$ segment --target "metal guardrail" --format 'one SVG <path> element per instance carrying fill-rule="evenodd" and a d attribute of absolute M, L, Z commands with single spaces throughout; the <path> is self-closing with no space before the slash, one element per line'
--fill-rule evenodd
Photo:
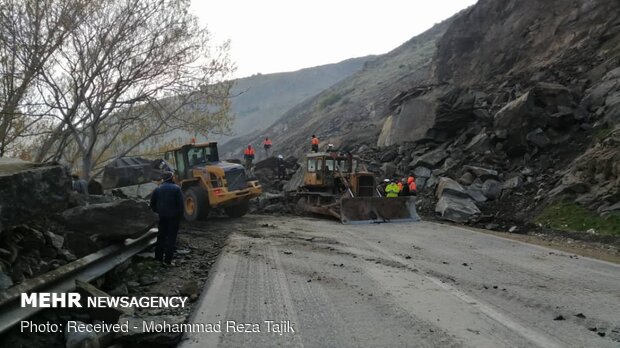
<path fill-rule="evenodd" d="M 125 244 L 109 246 L 95 253 L 86 256 L 35 278 L 30 279 L 19 285 L 9 288 L 6 292 L 0 293 L 0 333 L 5 332 L 13 326 L 41 310 L 43 308 L 21 307 L 20 301 L 22 293 L 40 292 L 59 293 L 64 293 L 75 289 L 75 280 L 88 282 L 99 277 L 146 248 L 154 244 L 156 240 L 157 229 L 152 229 L 139 238 L 125 241 Z"/>

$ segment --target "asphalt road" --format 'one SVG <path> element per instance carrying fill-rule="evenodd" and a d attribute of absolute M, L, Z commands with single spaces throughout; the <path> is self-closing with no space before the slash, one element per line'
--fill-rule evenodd
<path fill-rule="evenodd" d="M 463 346 L 480 347 L 620 347 L 620 265 L 594 260 L 461 228 L 425 222 L 402 224 L 342 225 L 333 221 L 302 218 L 248 216 L 236 229 L 215 266 L 192 319 L 195 323 L 221 323 L 221 333 L 187 333 L 179 347 L 459 347 Z M 222 228 L 226 228 L 225 222 L 215 222 Z M 248 328 L 261 332 L 244 332 Z"/>

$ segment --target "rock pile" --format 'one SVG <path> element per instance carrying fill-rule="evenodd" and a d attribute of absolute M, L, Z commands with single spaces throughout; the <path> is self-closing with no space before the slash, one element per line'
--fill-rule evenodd
<path fill-rule="evenodd" d="M 288 191 L 287 187 L 299 177 L 300 166 L 297 162 L 296 158 L 291 156 L 284 160 L 285 170 L 285 175 L 284 179 L 278 179 L 277 162 L 276 157 L 271 157 L 257 163 L 253 169 L 253 173 L 263 187 L 263 194 L 251 205 L 250 210 L 253 213 L 264 213 L 269 214 L 286 213 L 288 209 L 285 204 L 286 202 L 284 192 Z"/>
<path fill-rule="evenodd" d="M 38 164 L 0 157 L 0 292 L 27 279 L 47 272 L 100 249 L 112 243 L 140 236 L 156 223 L 156 217 L 146 203 L 132 200 L 122 200 L 109 196 L 101 196 L 77 194 L 71 190 L 71 180 L 66 168 L 55 164 Z"/>
<path fill-rule="evenodd" d="M 453 89 L 438 97 L 442 107 L 433 110 L 432 122 L 420 121 L 428 126 L 424 134 L 414 141 L 385 147 L 364 146 L 365 157 L 373 163 L 370 167 L 381 177 L 414 175 L 417 180 L 421 211 L 455 222 L 485 221 L 492 217 L 511 226 L 513 222 L 528 223 L 539 208 L 554 199 L 570 199 L 602 214 L 617 211 L 620 204 L 618 165 L 620 156 L 619 127 L 613 115 L 617 106 L 614 98 L 620 87 L 618 68 L 607 73 L 601 83 L 584 91 L 581 95 L 556 81 L 531 83 L 530 88 L 499 86 L 494 90 L 477 91 L 471 88 L 458 90 L 461 95 L 456 95 Z M 462 114 L 468 113 L 470 117 L 456 118 L 460 131 L 456 132 L 439 125 L 451 110 L 456 109 Z M 409 101 L 407 96 L 401 95 L 393 107 L 400 108 Z M 410 98 L 419 98 L 431 92 L 415 90 Z M 429 112 L 416 113 L 412 111 L 411 117 L 429 117 Z M 453 105 L 445 104 L 452 99 Z"/>

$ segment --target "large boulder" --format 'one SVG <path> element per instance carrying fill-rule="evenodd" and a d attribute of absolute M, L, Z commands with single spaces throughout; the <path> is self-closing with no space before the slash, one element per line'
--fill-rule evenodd
<path fill-rule="evenodd" d="M 586 193 L 590 191 L 590 185 L 571 173 L 565 175 L 557 186 L 549 192 L 549 196 L 554 197 L 563 194 L 579 194 Z"/>
<path fill-rule="evenodd" d="M 486 179 L 482 185 L 482 192 L 485 197 L 490 200 L 494 200 L 500 197 L 502 190 L 502 183 L 496 180 L 490 179 Z"/>
<path fill-rule="evenodd" d="M 472 200 L 468 198 L 457 197 L 450 195 L 444 195 L 438 201 L 435 208 L 435 212 L 440 215 L 442 219 L 454 222 L 460 222 L 458 223 L 466 222 L 473 219 L 478 216 L 481 212 Z"/>
<path fill-rule="evenodd" d="M 469 186 L 465 188 L 465 190 L 470 197 L 476 202 L 486 202 L 488 199 L 484 194 L 481 183 L 476 182 Z"/>
<path fill-rule="evenodd" d="M 468 194 L 462 186 L 457 182 L 450 178 L 446 177 L 441 177 L 438 184 L 436 192 L 436 198 L 440 198 L 445 195 L 450 195 L 455 197 L 470 198 Z"/>
<path fill-rule="evenodd" d="M 423 155 L 414 159 L 409 165 L 409 168 L 415 168 L 421 166 L 434 169 L 439 167 L 444 160 L 449 156 L 448 152 L 442 147 L 436 149 L 426 153 Z"/>
<path fill-rule="evenodd" d="M 157 218 L 150 208 L 146 203 L 132 200 L 119 200 L 111 203 L 95 204 L 77 207 L 64 211 L 61 215 L 61 220 L 67 229 L 85 236 L 94 241 L 119 241 L 129 238 L 135 238 L 143 234 L 156 224 Z"/>
<path fill-rule="evenodd" d="M 383 174 L 385 178 L 391 178 L 395 175 L 396 169 L 396 165 L 390 162 L 385 162 L 381 167 L 381 171 Z"/>
<path fill-rule="evenodd" d="M 0 158 L 0 215 L 0 221 L 6 227 L 30 221 L 33 217 L 51 214 L 62 211 L 67 208 L 71 191 L 71 180 L 66 169 L 60 165 L 46 164 L 39 164 L 8 158 Z"/>
<path fill-rule="evenodd" d="M 506 137 L 504 148 L 509 155 L 516 156 L 524 154 L 528 149 L 528 142 L 544 144 L 544 139 L 539 133 L 529 133 L 538 128 L 542 130 L 548 127 L 559 129 L 567 128 L 574 123 L 574 101 L 569 89 L 562 85 L 540 82 L 533 89 L 506 105 L 495 114 L 494 121 L 496 132 L 506 131 Z M 538 141 L 542 139 L 542 143 Z"/>
<path fill-rule="evenodd" d="M 422 166 L 418 166 L 413 170 L 413 174 L 416 179 L 421 178 L 427 178 L 431 177 L 432 173 L 431 169 Z"/>

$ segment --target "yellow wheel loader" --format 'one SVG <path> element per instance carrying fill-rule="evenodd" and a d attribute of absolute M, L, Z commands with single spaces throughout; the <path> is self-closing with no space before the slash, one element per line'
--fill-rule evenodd
<path fill-rule="evenodd" d="M 164 160 L 171 166 L 175 176 L 175 182 L 182 188 L 184 195 L 184 215 L 186 220 L 191 221 L 205 219 L 211 209 L 222 208 L 229 217 L 241 217 L 248 212 L 250 199 L 260 196 L 262 192 L 262 186 L 256 181 L 247 179 L 245 169 L 242 165 L 219 160 L 218 150 L 216 141 L 199 144 L 188 144 L 165 152 Z"/>
<path fill-rule="evenodd" d="M 309 212 L 329 216 L 341 220 L 343 224 L 412 221 L 419 220 L 415 205 L 415 196 L 390 198 L 382 197 L 377 192 L 374 175 L 366 169 L 365 165 L 357 156 L 339 154 L 335 152 L 319 152 L 307 154 L 304 169 L 303 182 L 296 191 L 288 195 L 296 202 L 296 209 L 303 212 Z"/>

